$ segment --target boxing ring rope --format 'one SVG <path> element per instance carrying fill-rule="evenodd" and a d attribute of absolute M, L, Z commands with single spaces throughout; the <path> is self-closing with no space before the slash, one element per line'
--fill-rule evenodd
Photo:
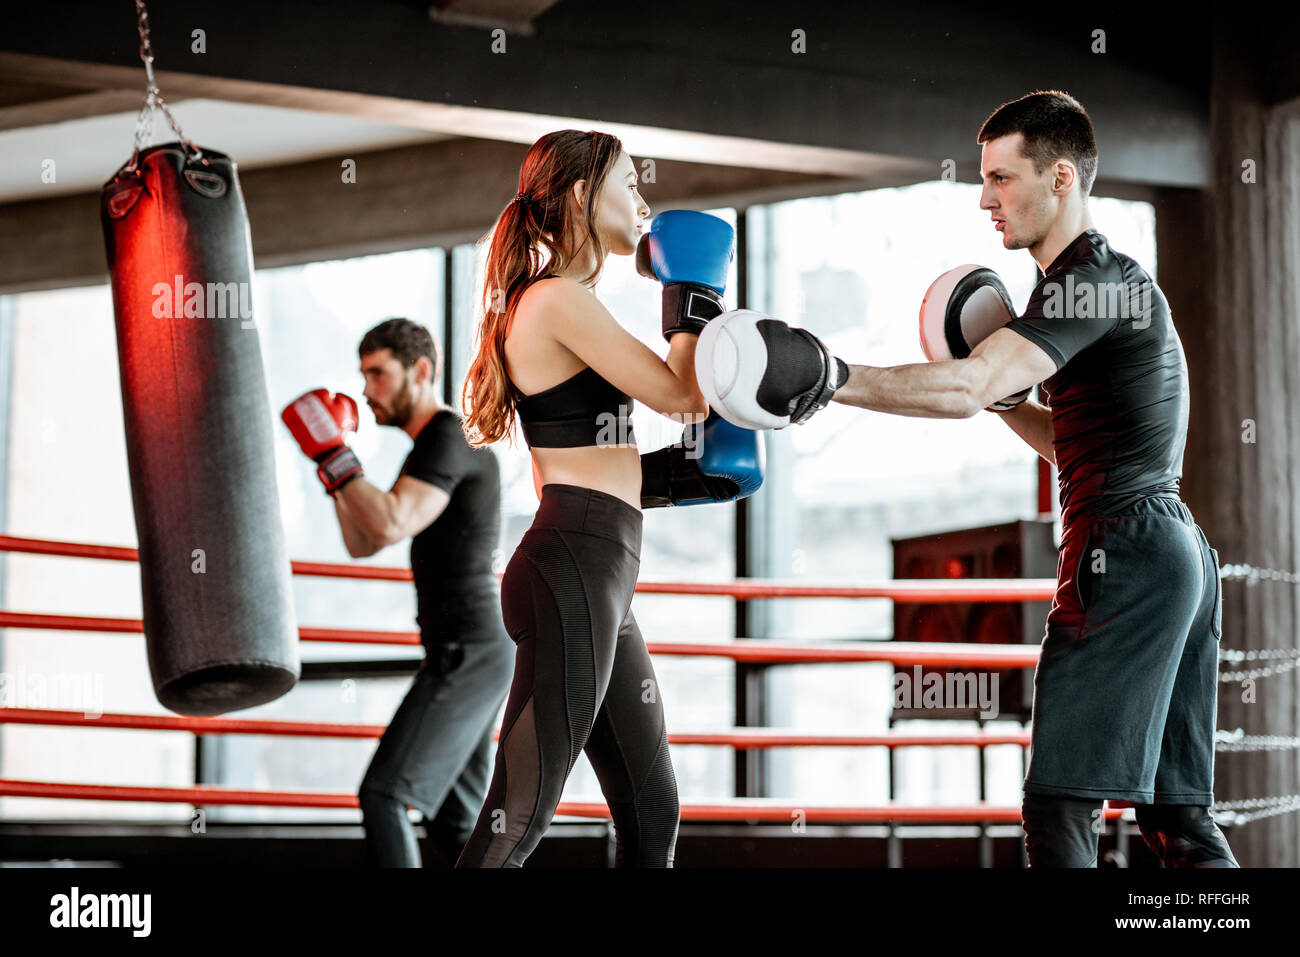
<path fill-rule="evenodd" d="M 1050 601 L 1056 590 L 1055 579 L 986 579 L 894 580 L 868 585 L 819 586 L 785 583 L 762 578 L 716 583 L 680 582 L 637 582 L 636 593 L 728 597 L 739 599 L 823 598 L 888 598 L 905 603 L 937 603 Z M 135 548 L 44 540 L 0 535 L 0 551 L 137 562 L 139 553 Z M 413 581 L 409 568 L 292 561 L 291 566 L 294 575 L 399 581 Z"/>
<path fill-rule="evenodd" d="M 92 716 L 82 712 L 0 707 L 0 724 L 96 727 L 125 729 L 183 731 L 197 734 L 238 734 L 351 738 L 379 738 L 387 726 L 377 725 L 215 717 L 110 713 Z M 1029 733 L 960 732 L 947 734 L 885 734 L 863 735 L 814 734 L 767 728 L 745 728 L 725 731 L 668 733 L 669 744 L 681 745 L 722 746 L 744 749 L 827 746 L 832 747 L 904 747 L 1030 745 Z M 493 732 L 494 741 L 499 739 L 499 728 Z"/>
<path fill-rule="evenodd" d="M 885 662 L 936 667 L 985 666 L 998 670 L 1035 666 L 1039 647 L 1011 644 L 976 644 L 879 641 L 822 643 L 806 642 L 779 642 L 769 639 L 738 639 L 725 641 L 646 641 L 647 650 L 656 655 L 691 657 L 721 657 L 747 663 Z M 142 619 L 108 618 L 0 611 L 0 628 L 143 634 Z M 408 632 L 302 627 L 298 631 L 301 641 L 419 646 L 418 632 Z"/>
<path fill-rule="evenodd" d="M 1037 645 L 897 642 L 893 641 L 779 642 L 768 639 L 737 639 L 725 641 L 646 641 L 648 650 L 655 655 L 720 657 L 750 663 L 878 662 L 936 667 L 987 667 L 995 670 L 1034 667 L 1040 651 Z M 1057 585 L 1054 579 L 922 580 L 819 586 L 749 579 L 715 583 L 638 582 L 636 592 L 649 594 L 704 595 L 745 599 L 804 598 L 884 598 L 903 603 L 1051 601 Z M 757 798 L 735 798 L 724 802 L 681 805 L 682 820 L 865 823 L 1020 824 L 1020 808 L 980 803 L 956 806 L 820 806 Z M 340 738 L 379 738 L 386 726 L 304 721 L 136 714 L 87 714 L 70 711 L 0 707 L 0 724 L 88 727 L 189 732 L 195 734 L 244 734 Z M 114 786 L 0 779 L 0 796 L 177 803 L 329 808 L 359 808 L 357 795 L 350 793 L 249 790 L 215 786 L 167 787 Z M 745 728 L 720 731 L 669 733 L 669 744 L 756 749 L 784 747 L 881 747 L 892 751 L 905 747 L 1029 747 L 1030 733 L 967 732 L 940 734 L 890 733 L 861 735 L 812 734 L 772 728 Z M 0 628 L 143 634 L 142 620 L 0 611 Z M 0 551 L 131 562 L 139 560 L 134 548 L 0 535 Z M 411 570 L 404 568 L 293 561 L 294 575 L 411 582 Z M 418 632 L 301 627 L 299 640 L 419 646 Z M 560 803 L 555 816 L 609 819 L 604 802 L 574 801 Z M 1122 817 L 1124 808 L 1108 807 L 1107 819 Z"/>
<path fill-rule="evenodd" d="M 1021 808 L 982 804 L 942 806 L 843 806 L 800 804 L 794 806 L 776 799 L 736 798 L 723 803 L 681 804 L 680 816 L 683 821 L 789 823 L 795 819 L 808 823 L 861 824 L 937 823 L 979 825 L 984 824 L 1020 824 Z M 318 792 L 254 791 L 213 786 L 153 787 L 71 784 L 0 779 L 0 795 L 135 802 L 326 808 L 339 809 L 360 807 L 356 794 Z M 607 819 L 611 818 L 604 802 L 574 801 L 559 803 L 555 816 Z M 1122 808 L 1106 808 L 1106 819 L 1119 819 L 1124 812 Z"/>

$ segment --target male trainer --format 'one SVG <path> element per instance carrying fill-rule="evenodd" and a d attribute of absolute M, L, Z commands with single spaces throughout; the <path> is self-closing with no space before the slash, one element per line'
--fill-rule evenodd
<path fill-rule="evenodd" d="M 494 726 L 513 674 L 514 647 L 502 624 L 498 586 L 491 564 L 500 525 L 500 481 L 497 461 L 490 449 L 472 450 L 463 435 L 460 418 L 438 399 L 441 359 L 428 329 L 405 318 L 392 318 L 367 331 L 358 349 L 366 396 L 378 424 L 402 428 L 415 441 L 392 488 L 385 493 L 367 481 L 357 457 L 345 443 L 346 434 L 357 429 L 357 408 L 353 399 L 318 388 L 286 406 L 281 416 L 306 454 L 318 463 L 318 476 L 330 494 L 349 555 L 362 558 L 411 536 L 410 562 L 417 596 L 417 621 L 426 656 L 410 688 L 379 743 L 361 785 L 359 795 L 371 864 L 387 867 L 420 867 L 422 861 L 406 807 L 415 807 L 425 815 L 428 834 L 447 865 L 454 863 L 472 832 L 486 795 L 492 764 Z"/>
<path fill-rule="evenodd" d="M 738 426 L 776 428 L 805 420 L 830 401 L 901 415 L 952 418 L 992 409 L 1043 458 L 1058 467 L 1063 530 L 1057 586 L 1036 671 L 1031 750 L 1022 811 L 1030 866 L 1095 867 L 1104 800 L 1133 805 L 1142 836 L 1165 866 L 1236 867 L 1236 861 L 1211 815 L 1221 601 L 1218 557 L 1179 495 L 1189 407 L 1185 357 L 1164 295 L 1135 260 L 1114 250 L 1094 226 L 1087 203 L 1098 160 L 1092 125 L 1084 108 L 1065 92 L 1035 92 L 999 107 L 982 126 L 981 202 L 1007 249 L 1029 249 L 1042 274 L 1023 315 L 1014 318 L 1004 288 L 990 270 L 961 267 L 934 284 L 922 310 L 923 340 L 931 362 L 886 368 L 847 365 L 807 331 L 743 309 L 714 319 L 700 336 L 696 357 L 700 388 L 717 411 Z M 991 328 L 977 320 L 1002 300 L 1003 319 Z M 1041 381 L 1049 406 L 1027 399 L 1029 389 Z"/>

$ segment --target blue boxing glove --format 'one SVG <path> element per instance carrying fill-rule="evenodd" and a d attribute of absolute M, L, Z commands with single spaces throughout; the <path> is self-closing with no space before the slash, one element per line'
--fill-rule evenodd
<path fill-rule="evenodd" d="M 711 410 L 704 423 L 685 427 L 681 441 L 673 445 L 641 456 L 643 480 L 640 505 L 644 508 L 732 501 L 752 494 L 763 484 L 764 448 L 756 432 L 733 425 Z"/>
<path fill-rule="evenodd" d="M 664 286 L 662 298 L 662 332 L 667 341 L 676 332 L 699 333 L 711 319 L 726 310 L 723 298 L 730 263 L 734 255 L 734 229 L 730 224 L 716 216 L 691 210 L 670 210 L 662 213 L 654 219 L 650 229 L 639 241 L 636 253 L 637 270 L 641 275 L 658 280 Z"/>

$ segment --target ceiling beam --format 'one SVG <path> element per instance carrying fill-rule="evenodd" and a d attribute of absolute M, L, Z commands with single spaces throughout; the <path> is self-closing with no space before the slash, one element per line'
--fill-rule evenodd
<path fill-rule="evenodd" d="M 165 98 L 207 98 L 359 117 L 389 124 L 459 136 L 529 144 L 548 131 L 566 128 L 588 128 L 594 124 L 590 118 L 451 105 L 358 93 L 207 76 L 171 71 L 154 71 Z M 840 177 L 864 177 L 933 174 L 935 164 L 894 156 L 626 123 L 600 121 L 598 127 L 619 137 L 632 156 Z M 0 80 L 14 76 L 69 82 L 103 90 L 143 90 L 143 73 L 140 69 L 0 51 Z"/>
<path fill-rule="evenodd" d="M 340 173 L 343 156 L 239 172 L 249 216 L 255 261 L 258 268 L 476 241 L 493 224 L 513 193 L 526 146 L 493 141 L 456 139 L 346 156 L 355 163 L 356 183 L 343 183 Z M 0 293 L 100 283 L 107 279 L 97 191 L 0 205 Z M 900 183 L 885 181 L 862 182 L 830 177 L 662 160 L 656 167 L 656 182 L 643 187 L 653 210 L 737 206 Z"/>
<path fill-rule="evenodd" d="M 31 102 L 0 107 L 0 131 L 13 130 L 112 114 L 139 110 L 143 102 L 141 93 L 122 90 L 100 90 L 92 92 L 68 95 Z M 167 102 L 172 103 L 181 102 L 184 98 L 178 97 Z"/>

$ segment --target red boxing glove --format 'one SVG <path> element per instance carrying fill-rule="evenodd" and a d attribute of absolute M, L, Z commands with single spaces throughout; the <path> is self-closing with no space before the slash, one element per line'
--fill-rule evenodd
<path fill-rule="evenodd" d="M 346 394 L 331 395 L 326 389 L 317 389 L 296 399 L 282 410 L 281 417 L 304 453 L 320 465 L 317 474 L 329 494 L 333 495 L 349 480 L 363 474 L 362 466 L 356 456 L 346 444 L 346 434 L 357 430 L 358 416 L 356 403 Z"/>

